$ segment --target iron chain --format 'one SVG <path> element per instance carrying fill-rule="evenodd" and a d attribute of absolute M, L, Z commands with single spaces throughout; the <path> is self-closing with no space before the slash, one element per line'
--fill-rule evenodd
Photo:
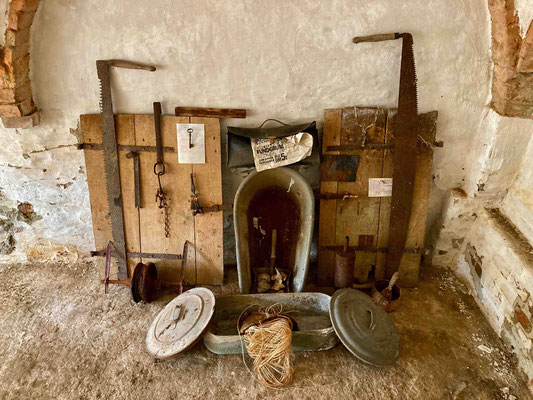
<path fill-rule="evenodd" d="M 164 209 L 164 223 L 165 237 L 168 238 L 169 236 L 169 207 L 166 195 L 164 192 L 161 181 L 161 177 L 165 174 L 164 164 L 155 163 L 154 168 L 154 172 L 158 179 L 158 183 L 159 187 L 156 193 L 156 197 L 155 201 L 159 203 L 159 209 Z M 157 169 L 158 165 L 162 165 L 162 169 L 158 172 Z"/>

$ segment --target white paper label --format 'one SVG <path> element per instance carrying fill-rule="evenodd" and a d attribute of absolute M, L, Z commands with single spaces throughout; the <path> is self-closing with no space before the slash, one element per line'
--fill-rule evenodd
<path fill-rule="evenodd" d="M 178 163 L 183 164 L 205 164 L 205 131 L 204 124 L 177 124 Z"/>
<path fill-rule="evenodd" d="M 252 150 L 257 171 L 270 169 L 295 163 L 311 155 L 313 144 L 313 138 L 311 134 L 303 132 L 294 135 L 280 138 L 276 138 L 273 143 L 268 139 L 251 139 Z"/>
<path fill-rule="evenodd" d="M 369 190 L 368 197 L 388 197 L 392 196 L 392 178 L 369 178 Z"/>

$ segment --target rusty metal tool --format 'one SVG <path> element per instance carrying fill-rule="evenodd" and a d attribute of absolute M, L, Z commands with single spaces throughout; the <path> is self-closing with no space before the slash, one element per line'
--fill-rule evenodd
<path fill-rule="evenodd" d="M 373 42 L 403 38 L 401 61 L 399 89 L 398 110 L 394 137 L 393 172 L 393 186 L 392 190 L 388 252 L 386 267 L 386 274 L 389 278 L 398 270 L 405 247 L 412 204 L 416 169 L 416 160 L 418 137 L 418 119 L 417 82 L 413 46 L 413 39 L 411 33 L 392 33 L 353 38 L 353 43 Z"/>
<path fill-rule="evenodd" d="M 126 279 L 128 275 L 126 247 L 124 229 L 123 211 L 121 190 L 118 157 L 118 148 L 113 109 L 111 89 L 111 67 L 115 67 L 144 70 L 149 71 L 155 71 L 155 67 L 151 66 L 147 66 L 123 60 L 96 60 L 97 73 L 100 83 L 100 105 L 102 116 L 102 125 L 104 152 L 104 158 L 108 204 L 110 215 L 113 242 L 116 252 L 116 258 L 119 270 L 118 275 L 118 279 Z"/>
<path fill-rule="evenodd" d="M 170 237 L 170 229 L 169 206 L 167 197 L 165 192 L 164 192 L 161 180 L 166 171 L 166 169 L 163 158 L 163 150 L 161 130 L 161 117 L 162 111 L 160 102 L 153 102 L 154 115 L 154 119 L 157 157 L 156 162 L 154 165 L 154 173 L 157 177 L 158 181 L 158 188 L 156 194 L 156 202 L 159 202 L 159 209 L 164 209 L 164 229 L 166 238 Z"/>
<path fill-rule="evenodd" d="M 277 237 L 277 229 L 272 229 L 271 240 L 271 250 L 270 261 L 269 272 L 270 276 L 274 275 L 274 271 L 276 260 Z"/>
<path fill-rule="evenodd" d="M 158 289 L 166 287 L 179 287 L 179 294 L 183 293 L 184 282 L 188 256 L 188 248 L 190 243 L 186 240 L 184 244 L 183 251 L 180 257 L 182 261 L 178 281 L 169 281 L 157 278 L 157 269 L 154 263 L 145 263 L 139 262 L 135 267 L 131 278 L 120 280 L 110 280 L 107 268 L 108 264 L 106 262 L 106 276 L 104 281 L 106 294 L 109 284 L 119 284 L 129 286 L 134 301 L 137 302 L 143 301 L 149 303 L 155 299 L 155 295 Z M 107 254 L 106 260 L 110 259 L 111 249 L 111 242 L 108 243 Z"/>
<path fill-rule="evenodd" d="M 196 188 L 195 186 L 193 173 L 190 174 L 191 184 L 191 208 L 193 216 L 195 216 L 202 213 L 202 209 L 200 206 L 196 192 Z"/>
<path fill-rule="evenodd" d="M 133 252 L 127 251 L 127 258 L 142 258 L 159 259 L 179 260 L 183 257 L 181 254 L 165 253 L 157 253 L 137 252 Z M 107 251 L 105 250 L 103 251 L 91 251 L 90 254 L 92 257 L 96 256 L 100 256 L 107 257 Z M 111 256 L 115 252 L 111 249 Z"/>
<path fill-rule="evenodd" d="M 400 289 L 396 284 L 398 277 L 398 272 L 395 272 L 390 280 L 391 281 L 383 280 L 378 280 L 373 283 L 371 294 L 372 298 L 376 304 L 382 306 L 386 312 L 391 312 L 395 311 L 398 307 L 400 303 L 401 294 Z"/>
<path fill-rule="evenodd" d="M 200 204 L 198 200 L 198 196 L 196 192 L 196 187 L 194 181 L 194 177 L 192 172 L 190 176 L 191 178 L 191 209 L 193 216 L 201 214 L 205 214 L 214 212 L 229 211 L 233 209 L 233 205 L 229 204 L 223 205 L 215 205 L 204 207 L 200 206 Z"/>
<path fill-rule="evenodd" d="M 118 145 L 118 151 L 125 151 L 129 152 L 131 151 L 138 152 L 156 152 L 157 150 L 155 146 L 148 146 L 126 145 Z M 95 143 L 78 143 L 76 147 L 79 150 L 103 150 L 104 148 L 103 144 Z M 171 153 L 175 152 L 174 147 L 170 146 L 164 146 L 162 151 Z"/>
<path fill-rule="evenodd" d="M 344 247 L 341 249 L 337 249 L 335 253 L 335 267 L 334 274 L 335 288 L 343 288 L 352 287 L 354 280 L 354 273 L 355 259 L 356 255 L 354 250 L 349 248 L 349 237 L 346 235 Z"/>
<path fill-rule="evenodd" d="M 105 272 L 105 283 L 104 281 L 105 287 L 105 292 L 107 295 L 108 291 L 108 288 L 110 276 L 110 272 L 111 254 L 111 248 L 112 242 L 110 241 L 109 240 L 106 251 Z"/>
<path fill-rule="evenodd" d="M 133 158 L 134 172 L 134 184 L 135 208 L 141 208 L 141 198 L 140 175 L 140 166 L 139 153 L 132 151 L 128 153 L 127 152 L 126 157 L 130 159 Z"/>

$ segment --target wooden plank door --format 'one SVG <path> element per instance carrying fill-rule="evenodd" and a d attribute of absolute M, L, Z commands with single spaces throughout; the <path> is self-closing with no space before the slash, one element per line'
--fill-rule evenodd
<path fill-rule="evenodd" d="M 213 118 L 195 118 L 168 116 L 164 115 L 161 120 L 163 146 L 172 147 L 175 151 L 163 153 L 166 171 L 162 178 L 162 183 L 169 207 L 169 238 L 165 237 L 165 209 L 160 209 L 155 197 L 158 186 L 157 178 L 153 171 L 157 153 L 153 151 L 140 151 L 141 208 L 137 209 L 134 204 L 133 159 L 126 159 L 126 151 L 119 151 L 119 166 L 123 199 L 126 246 L 128 251 L 151 253 L 182 253 L 185 239 L 191 243 L 185 278 L 189 284 L 223 284 L 222 211 L 193 216 L 190 207 L 191 186 L 190 175 L 194 174 L 199 202 L 203 208 L 222 203 L 220 137 L 219 119 Z M 85 152 L 86 165 L 96 250 L 103 250 L 112 238 L 106 189 L 103 150 L 87 148 Z M 177 123 L 200 123 L 205 125 L 206 149 L 206 164 L 178 164 L 176 127 Z M 154 115 L 116 115 L 117 142 L 121 145 L 155 146 Z M 99 114 L 80 116 L 83 143 L 102 144 L 101 118 Z M 157 260 L 143 259 L 144 262 L 153 261 L 157 263 L 159 277 L 173 281 L 179 277 L 181 260 Z M 128 264 L 130 272 L 139 259 L 130 259 Z M 103 260 L 99 259 L 100 270 L 103 277 Z M 115 264 L 112 269 L 112 277 L 116 276 L 117 268 Z"/>
<path fill-rule="evenodd" d="M 321 181 L 321 195 L 328 193 L 347 193 L 358 196 L 356 199 L 320 199 L 319 245 L 319 286 L 333 285 L 334 269 L 334 246 L 342 246 L 345 235 L 350 237 L 352 246 L 356 246 L 356 271 L 363 272 L 374 269 L 374 278 L 379 279 L 384 277 L 389 231 L 391 197 L 369 198 L 368 193 L 369 178 L 392 178 L 393 160 L 391 149 L 367 149 L 354 151 L 342 151 L 342 154 L 358 155 L 359 159 L 356 182 Z M 413 203 L 405 248 L 410 250 L 403 255 L 399 270 L 402 285 L 409 286 L 416 285 L 424 239 L 430 188 L 433 151 L 432 146 L 435 140 L 436 132 L 437 111 L 419 115 L 420 121 L 420 129 L 421 145 L 417 156 L 417 170 L 415 179 Z M 379 144 L 388 144 L 393 141 L 396 110 L 365 107 L 351 107 L 324 111 L 323 154 L 339 154 L 339 152 L 327 152 L 327 146 L 350 144 L 359 145 L 372 143 Z M 355 278 L 362 278 L 356 274 Z"/>

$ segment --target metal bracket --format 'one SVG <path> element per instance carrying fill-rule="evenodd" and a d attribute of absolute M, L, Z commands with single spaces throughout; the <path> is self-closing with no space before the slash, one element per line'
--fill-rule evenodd
<path fill-rule="evenodd" d="M 349 246 L 348 249 L 357 251 L 375 253 L 377 252 L 382 253 L 386 253 L 389 249 L 386 247 L 379 247 L 371 246 L 373 247 L 361 246 Z M 402 251 L 408 253 L 413 253 L 428 254 L 429 249 L 423 248 L 406 248 Z M 340 250 L 344 249 L 344 246 L 324 245 L 326 246 L 320 246 L 320 250 L 332 250 L 330 251 Z"/>
<path fill-rule="evenodd" d="M 214 212 L 229 211 L 233 209 L 233 205 L 212 205 L 214 206 L 204 207 L 200 207 L 199 209 L 195 210 L 196 212 L 197 213 L 193 215 L 210 213 Z"/>
<path fill-rule="evenodd" d="M 134 168 L 134 186 L 135 206 L 137 208 L 141 208 L 141 198 L 140 175 L 140 165 L 139 154 L 136 152 L 132 151 L 126 154 L 127 159 L 133 158 Z"/>
<path fill-rule="evenodd" d="M 126 255 L 129 258 L 140 258 L 161 259 L 165 259 L 178 260 L 182 259 L 182 254 L 162 253 L 155 253 L 133 252 L 127 252 Z M 90 251 L 90 255 L 94 257 L 106 256 L 106 250 L 100 250 L 98 251 Z M 110 254 L 117 256 L 116 251 L 112 249 Z"/>
<path fill-rule="evenodd" d="M 118 151 L 137 152 L 157 152 L 157 146 L 148 146 L 126 145 L 118 145 Z M 104 145 L 96 143 L 77 143 L 77 150 L 104 150 Z M 175 152 L 175 148 L 171 146 L 163 146 L 163 151 L 172 153 Z"/>

